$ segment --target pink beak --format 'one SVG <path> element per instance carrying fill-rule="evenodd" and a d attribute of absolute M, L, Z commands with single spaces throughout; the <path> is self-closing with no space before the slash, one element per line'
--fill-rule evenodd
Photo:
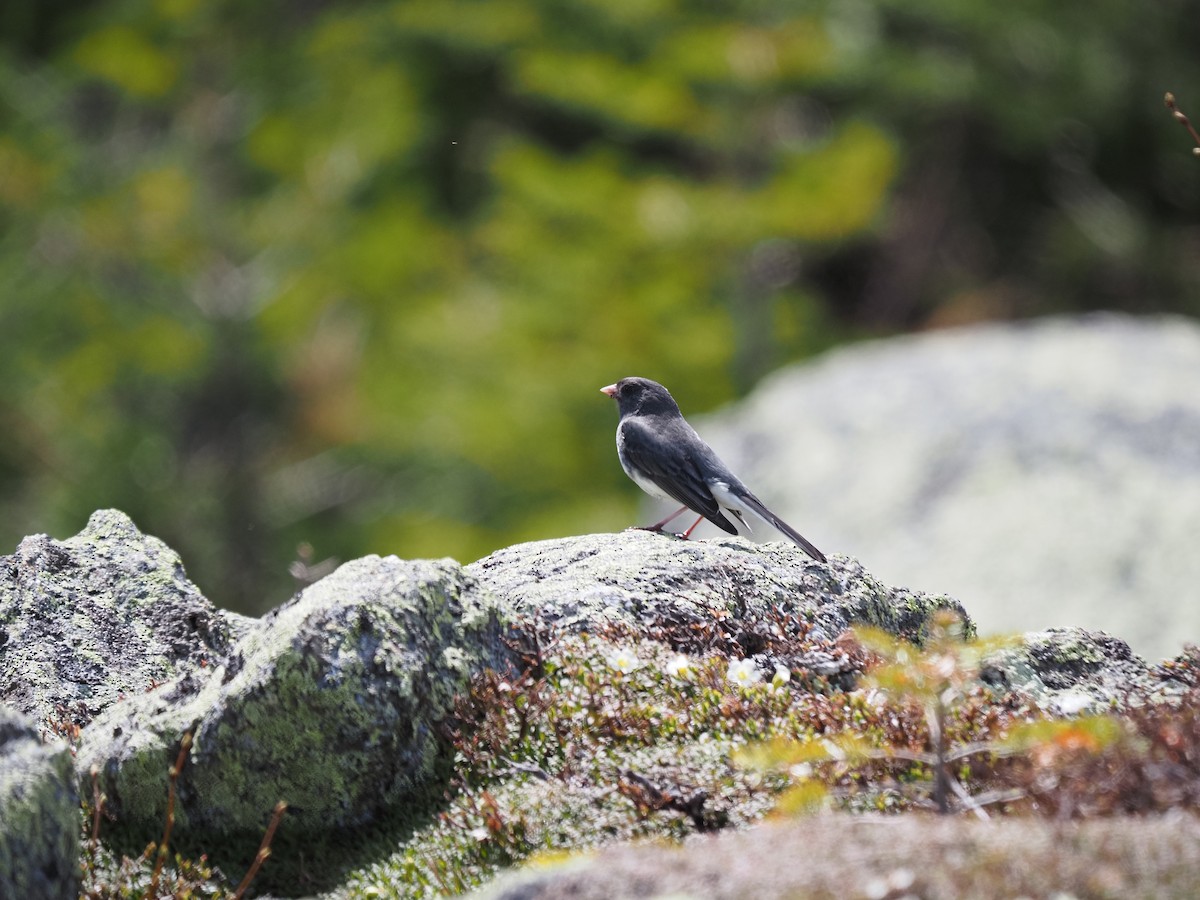
<path fill-rule="evenodd" d="M 616 394 L 617 390 L 617 386 L 615 383 L 601 388 L 600 391 L 610 397 L 612 397 Z"/>

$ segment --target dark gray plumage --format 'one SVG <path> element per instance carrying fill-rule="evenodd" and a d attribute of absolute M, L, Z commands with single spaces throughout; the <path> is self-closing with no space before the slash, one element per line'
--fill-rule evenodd
<path fill-rule="evenodd" d="M 744 514 L 749 513 L 784 534 L 814 559 L 824 562 L 826 558 L 817 548 L 768 509 L 728 468 L 685 420 L 672 396 L 661 384 L 645 378 L 628 377 L 600 390 L 616 400 L 621 416 L 617 431 L 617 445 L 620 462 L 627 475 L 652 496 L 672 499 L 731 534 L 737 534 L 738 530 L 731 517 L 750 530 Z M 681 513 L 682 509 L 647 530 L 661 531 L 663 526 Z M 690 535 L 695 525 L 683 535 Z"/>

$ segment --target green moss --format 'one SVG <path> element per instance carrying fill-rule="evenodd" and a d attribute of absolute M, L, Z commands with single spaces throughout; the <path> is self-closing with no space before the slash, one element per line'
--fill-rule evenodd
<path fill-rule="evenodd" d="M 41 745 L 30 726 L 8 711 L 0 710 L 7 736 L 5 748 L 5 764 L 0 770 L 0 821 L 3 833 L 0 842 L 0 895 L 16 897 L 48 896 L 50 891 L 68 891 L 77 878 L 73 869 L 79 850 L 78 833 L 74 827 L 74 811 L 78 805 L 70 753 L 63 744 Z"/>
<path fill-rule="evenodd" d="M 785 780 L 744 770 L 730 763 L 732 753 L 751 739 L 812 733 L 816 722 L 865 715 L 863 707 L 808 690 L 819 678 L 798 670 L 791 688 L 776 688 L 766 682 L 740 689 L 726 678 L 731 656 L 717 650 L 706 654 L 697 649 L 685 675 L 672 675 L 668 667 L 677 653 L 662 643 L 614 634 L 606 636 L 560 636 L 542 662 L 541 677 L 509 680 L 491 674 L 475 684 L 471 699 L 457 714 L 475 727 L 464 731 L 456 758 L 457 794 L 438 820 L 415 832 L 389 858 L 353 875 L 344 891 L 346 897 L 431 897 L 462 891 L 484 882 L 495 870 L 535 855 L 650 837 L 678 839 L 696 831 L 743 826 L 762 817 L 772 806 Z M 796 654 L 831 645 L 780 635 L 765 638 L 775 652 Z M 613 654 L 622 647 L 638 659 L 635 668 L 626 672 L 614 667 Z"/>
<path fill-rule="evenodd" d="M 889 632 L 920 645 L 928 638 L 930 625 L 938 612 L 944 610 L 955 612 L 964 620 L 964 635 L 968 640 L 976 635 L 975 625 L 957 600 L 943 595 L 933 596 L 911 592 L 888 589 L 881 584 L 875 583 L 875 590 L 868 590 L 850 598 L 848 603 L 847 614 L 851 622 L 863 624 Z"/>
<path fill-rule="evenodd" d="M 1038 654 L 1040 658 L 1046 662 L 1068 667 L 1102 665 L 1106 659 L 1104 652 L 1094 642 L 1081 638 L 1072 638 L 1057 633 L 1054 639 L 1037 640 L 1030 643 L 1030 651 Z"/>
<path fill-rule="evenodd" d="M 369 557 L 346 566 L 284 606 L 236 645 L 229 664 L 208 672 L 188 697 L 164 701 L 157 693 L 134 698 L 92 725 L 97 735 L 122 731 L 122 743 L 84 742 L 85 758 L 117 752 L 123 762 L 109 787 L 123 840 L 152 839 L 160 828 L 167 797 L 165 774 L 184 731 L 194 731 L 194 744 L 179 779 L 177 813 L 179 840 L 213 856 L 237 861 L 256 846 L 257 831 L 280 799 L 290 805 L 278 846 L 296 848 L 298 859 L 274 864 L 297 876 L 290 889 L 336 878 L 338 857 L 358 859 L 358 850 L 345 842 L 371 843 L 376 835 L 410 829 L 443 794 L 448 750 L 435 728 L 449 713 L 456 693 L 466 688 L 468 671 L 480 668 L 491 649 L 484 640 L 499 627 L 494 610 L 470 608 L 470 639 L 458 622 L 464 579 L 456 563 L 411 562 Z M 329 850 L 322 872 L 301 877 L 294 866 L 311 863 L 318 846 Z M 163 692 L 183 691 L 184 685 L 166 685 Z"/>

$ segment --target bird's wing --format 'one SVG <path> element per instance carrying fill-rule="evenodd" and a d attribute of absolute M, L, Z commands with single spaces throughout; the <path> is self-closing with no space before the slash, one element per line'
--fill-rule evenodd
<path fill-rule="evenodd" d="M 671 498 L 697 512 L 730 534 L 737 534 L 737 529 L 723 514 L 696 464 L 696 452 L 711 451 L 683 422 L 656 422 L 657 428 L 648 427 L 639 417 L 628 417 L 621 423 L 623 451 L 629 463 L 648 478 Z"/>

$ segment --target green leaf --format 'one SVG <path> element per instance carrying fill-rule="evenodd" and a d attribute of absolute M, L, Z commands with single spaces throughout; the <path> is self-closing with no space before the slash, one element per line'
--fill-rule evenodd
<path fill-rule="evenodd" d="M 73 54 L 74 61 L 84 70 L 106 80 L 139 97 L 159 97 L 167 93 L 176 83 L 180 70 L 179 59 L 155 44 L 146 36 L 132 27 L 121 25 L 112 25 L 89 34 L 80 41 Z"/>

